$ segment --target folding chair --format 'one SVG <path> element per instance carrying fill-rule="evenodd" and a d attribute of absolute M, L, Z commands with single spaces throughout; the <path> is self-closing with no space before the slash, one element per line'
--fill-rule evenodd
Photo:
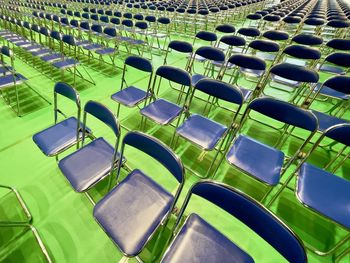
<path fill-rule="evenodd" d="M 217 48 L 218 48 L 224 51 L 225 53 L 226 58 L 230 57 L 232 54 L 233 53 L 243 53 L 245 49 L 246 45 L 246 42 L 244 38 L 239 36 L 233 35 L 225 35 L 221 37 L 217 44 Z"/>
<path fill-rule="evenodd" d="M 190 88 L 191 88 L 191 78 L 188 72 L 178 68 L 170 66 L 161 66 L 157 69 L 153 83 L 152 89 L 150 89 L 151 97 L 150 95 L 149 100 L 145 100 L 145 106 L 139 111 L 143 117 L 141 121 L 141 129 L 145 129 L 147 118 L 158 124 L 163 126 L 171 124 L 173 121 L 181 115 L 184 109 L 185 104 L 186 104 Z M 177 100 L 176 104 L 160 97 L 159 92 L 161 87 L 161 83 L 163 79 L 169 81 L 169 85 L 180 85 L 180 93 Z M 178 123 L 179 123 L 180 119 L 179 117 Z"/>
<path fill-rule="evenodd" d="M 300 45 L 289 45 L 283 50 L 281 55 L 279 58 L 275 63 L 285 62 L 290 64 L 307 67 L 308 68 L 315 68 L 321 57 L 321 53 L 318 49 Z"/>
<path fill-rule="evenodd" d="M 275 43 L 274 41 L 258 39 L 259 40 L 254 40 L 250 42 L 246 51 L 246 53 L 250 53 L 266 61 L 270 62 L 275 61 L 276 58 L 279 53 L 280 48 L 279 44 Z"/>
<path fill-rule="evenodd" d="M 164 229 L 180 194 L 184 184 L 184 169 L 180 159 L 165 145 L 155 138 L 140 132 L 129 132 L 124 137 L 121 150 L 121 158 L 124 158 L 126 148 L 132 147 L 142 153 L 146 154 L 149 160 L 153 159 L 163 166 L 171 175 L 176 181 L 178 185 L 175 190 L 175 194 L 171 193 L 140 169 L 134 169 L 116 186 L 104 197 L 95 205 L 93 215 L 100 226 L 117 246 L 123 254 L 125 259 L 138 256 L 143 251 L 149 240 L 153 238 L 158 229 Z M 117 181 L 119 181 L 121 165 L 119 163 L 117 175 Z M 159 242 L 159 238 L 156 242 L 156 247 Z"/>
<path fill-rule="evenodd" d="M 190 43 L 183 41 L 174 40 L 169 42 L 168 47 L 166 51 L 163 63 L 164 65 L 168 64 L 168 57 L 171 52 L 172 54 L 172 51 L 175 51 L 182 54 L 186 54 L 186 61 L 184 69 L 187 71 L 190 71 L 190 64 L 193 52 L 193 47 Z"/>
<path fill-rule="evenodd" d="M 199 147 L 203 151 L 198 159 L 203 159 L 207 152 L 216 151 L 215 156 L 211 161 L 210 167 L 207 170 L 205 177 L 208 177 L 215 162 L 219 154 L 223 154 L 224 145 L 230 137 L 232 133 L 237 127 L 237 118 L 244 100 L 240 89 L 220 81 L 211 79 L 202 79 L 196 83 L 190 93 L 185 115 L 186 117 L 177 129 L 173 137 L 179 136 L 173 141 L 175 142 L 173 148 L 176 148 L 179 137 L 183 138 L 188 141 Z M 211 117 L 209 117 L 211 110 L 218 106 L 220 102 L 224 102 L 228 103 L 227 107 L 232 111 L 237 108 L 235 112 L 230 119 L 228 123 L 221 121 L 217 122 Z M 208 97 L 204 107 L 202 115 L 191 113 L 191 107 L 196 90 L 206 95 Z M 201 177 L 199 173 L 195 171 L 191 171 L 198 176 Z"/>
<path fill-rule="evenodd" d="M 286 94 L 286 98 L 282 97 L 284 99 L 288 101 L 293 103 L 298 104 L 303 101 L 302 98 L 310 96 L 306 93 L 311 92 L 317 84 L 319 79 L 319 75 L 315 70 L 300 66 L 288 63 L 282 63 L 272 66 L 268 73 L 262 82 L 258 93 L 261 94 L 281 97 L 282 94 L 275 93 L 267 90 L 269 88 L 284 92 L 282 93 Z"/>
<path fill-rule="evenodd" d="M 33 135 L 32 139 L 42 152 L 47 156 L 55 156 L 58 160 L 58 155 L 63 152 L 67 149 L 76 144 L 77 150 L 79 147 L 79 142 L 82 138 L 82 124 L 80 121 L 81 110 L 80 99 L 78 92 L 73 88 L 65 83 L 59 82 L 54 85 L 54 125 L 51 126 Z M 72 101 L 76 104 L 77 116 L 75 117 L 69 117 L 64 114 L 58 107 L 58 94 Z M 61 114 L 65 119 L 59 122 L 58 121 L 58 114 Z M 87 127 L 88 130 L 85 132 L 89 132 Z"/>
<path fill-rule="evenodd" d="M 317 67 L 319 71 L 324 72 L 328 74 L 337 75 L 339 74 L 344 75 L 348 73 L 350 68 L 350 54 L 343 52 L 336 52 L 327 56 Z"/>
<path fill-rule="evenodd" d="M 190 72 L 192 72 L 192 76 L 191 80 L 193 86 L 200 80 L 207 77 L 212 78 L 216 78 L 220 77 L 220 73 L 225 65 L 225 55 L 223 51 L 215 47 L 209 46 L 204 46 L 197 49 L 193 55 L 192 60 L 190 64 Z M 201 71 L 198 70 L 198 64 L 201 65 Z"/>
<path fill-rule="evenodd" d="M 150 92 L 153 75 L 153 67 L 150 61 L 144 58 L 139 57 L 135 56 L 130 56 L 125 60 L 124 64 L 122 77 L 120 90 L 112 95 L 111 94 L 111 99 L 118 103 L 117 113 L 117 117 L 119 118 L 120 110 L 120 106 L 123 105 L 131 108 L 137 106 L 135 107 L 139 107 L 139 104 L 143 102 L 150 96 Z M 128 68 L 132 68 L 139 71 L 146 73 L 148 77 L 148 80 L 146 89 L 141 89 L 132 85 L 130 87 L 127 83 L 125 76 Z"/>
<path fill-rule="evenodd" d="M 347 123 L 348 121 L 343 119 L 344 116 L 349 106 L 350 84 L 350 76 L 337 75 L 339 76 L 332 77 L 326 80 L 323 84 L 319 83 L 315 88 L 310 96 L 306 98 L 305 97 L 304 106 L 309 108 L 313 106 L 313 102 L 321 97 L 332 99 L 338 102 L 327 111 L 323 112 L 316 110 L 311 110 L 317 117 L 319 121 L 319 130 L 323 132 L 332 126 L 343 123 Z"/>
<path fill-rule="evenodd" d="M 350 129 L 350 124 L 337 124 L 326 129 L 298 165 L 294 171 L 279 190 L 269 202 L 268 207 L 272 205 L 281 193 L 288 185 L 291 180 L 296 177 L 296 186 L 295 191 L 298 201 L 308 209 L 325 218 L 348 231 L 350 230 L 350 214 L 347 208 L 350 204 L 350 181 L 335 174 L 349 157 L 349 153 L 345 151 L 350 145 L 349 135 Z M 326 139 L 330 139 L 342 145 L 338 151 L 330 159 L 323 167 L 319 167 L 307 162 L 314 152 L 321 146 L 321 142 Z M 334 247 L 327 251 L 319 251 L 309 243 L 307 247 L 318 255 L 325 256 L 330 254 L 334 255 L 343 244 L 350 239 L 349 233 L 339 241 Z M 336 263 L 348 252 L 345 248 L 344 253 L 340 253 L 335 261 Z"/>
<path fill-rule="evenodd" d="M 258 88 L 266 69 L 266 65 L 265 61 L 257 57 L 252 55 L 240 54 L 233 54 L 227 61 L 220 78 L 226 81 L 225 78 L 227 75 L 229 78 L 227 82 L 238 86 L 241 90 L 243 94 L 245 101 L 249 100 L 252 96 L 256 89 L 255 86 Z M 241 76 L 255 87 L 247 87 L 247 82 L 241 83 L 240 85 L 240 80 Z"/>
<path fill-rule="evenodd" d="M 316 117 L 309 111 L 300 108 L 292 104 L 272 98 L 267 97 L 263 97 L 252 100 L 248 105 L 242 117 L 240 127 L 235 133 L 232 145 L 226 151 L 226 159 L 229 164 L 245 174 L 249 175 L 269 188 L 262 199 L 263 202 L 273 188 L 280 183 L 280 179 L 284 174 L 290 165 L 297 159 L 299 154 L 303 151 L 313 136 L 317 132 L 318 126 L 318 122 Z M 262 114 L 261 116 L 276 120 L 283 127 L 278 129 L 280 134 L 274 146 L 270 146 L 263 143 L 246 135 L 242 134 L 242 130 L 246 124 L 246 119 L 250 116 L 251 112 Z M 295 128 L 301 129 L 305 132 L 303 136 L 303 141 L 291 157 L 286 157 L 283 148 L 287 143 L 289 137 Z M 271 126 L 267 120 L 259 122 L 276 130 L 276 126 Z"/>
<path fill-rule="evenodd" d="M 292 38 L 292 42 L 294 42 L 301 45 L 310 46 L 314 46 L 318 47 L 323 44 L 323 39 L 320 37 L 312 34 L 308 34 L 303 33 L 296 35 Z"/>
<path fill-rule="evenodd" d="M 212 181 L 206 180 L 194 184 L 189 191 L 179 213 L 177 220 L 173 229 L 174 238 L 165 253 L 161 261 L 162 263 L 195 262 L 254 262 L 254 259 L 245 251 L 215 228 L 199 215 L 194 212 L 192 212 L 183 223 L 184 214 L 191 200 L 193 195 L 198 196 L 222 209 L 240 221 L 252 230 L 268 243 L 289 262 L 307 262 L 307 256 L 302 242 L 291 229 L 287 226 L 277 217 L 249 196 L 229 186 Z"/>
<path fill-rule="evenodd" d="M 94 201 L 87 191 L 109 175 L 108 191 L 112 185 L 112 174 L 119 162 L 126 161 L 121 159 L 118 150 L 120 138 L 120 129 L 119 122 L 108 108 L 98 102 L 92 101 L 86 103 L 84 109 L 83 124 L 82 143 L 82 147 L 76 151 L 60 160 L 58 165 L 62 173 L 75 191 L 80 193 L 84 192 L 90 201 L 94 204 Z M 87 113 L 99 120 L 110 128 L 116 138 L 115 146 L 114 147 L 102 137 L 95 138 L 93 134 L 89 136 L 94 138 L 91 142 L 85 145 L 84 144 L 86 137 L 86 125 Z"/>

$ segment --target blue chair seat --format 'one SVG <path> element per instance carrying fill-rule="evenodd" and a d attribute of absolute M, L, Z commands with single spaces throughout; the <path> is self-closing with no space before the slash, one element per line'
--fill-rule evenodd
<path fill-rule="evenodd" d="M 328 114 L 312 110 L 313 114 L 314 113 L 318 120 L 319 124 L 319 131 L 324 131 L 330 127 L 335 125 L 345 123 L 349 123 L 348 121 L 332 116 L 328 115 Z"/>
<path fill-rule="evenodd" d="M 96 54 L 103 55 L 109 55 L 115 53 L 115 49 L 113 48 L 101 48 L 103 49 L 99 49 L 95 51 Z"/>
<path fill-rule="evenodd" d="M 266 71 L 262 70 L 257 70 L 245 68 L 240 68 L 240 71 L 245 74 L 253 77 L 261 77 L 264 73 Z"/>
<path fill-rule="evenodd" d="M 33 140 L 36 144 L 46 156 L 53 156 L 75 144 L 77 141 L 77 120 L 74 116 L 64 120 L 38 133 L 33 136 Z M 80 133 L 80 139 L 82 134 Z"/>
<path fill-rule="evenodd" d="M 215 147 L 228 128 L 216 122 L 206 118 L 200 115 L 193 114 L 179 127 L 177 128 L 176 132 L 183 137 L 194 143 L 198 145 L 205 150 L 211 150 Z"/>
<path fill-rule="evenodd" d="M 24 47 L 32 45 L 33 43 L 29 41 L 23 41 L 21 40 L 17 42 L 16 41 L 12 42 L 17 46 L 20 47 Z"/>
<path fill-rule="evenodd" d="M 23 76 L 23 75 L 16 73 L 14 82 L 14 78 L 12 74 L 8 75 L 0 76 L 0 89 L 3 88 L 14 86 L 16 80 L 16 85 L 20 85 L 21 84 L 28 79 Z"/>
<path fill-rule="evenodd" d="M 207 76 L 199 74 L 194 74 L 191 76 L 191 80 L 192 86 L 195 86 L 196 83 L 202 79 L 207 78 L 208 78 Z"/>
<path fill-rule="evenodd" d="M 83 46 L 84 49 L 87 50 L 92 51 L 97 50 L 103 48 L 103 46 L 99 44 L 91 44 Z"/>
<path fill-rule="evenodd" d="M 223 61 L 214 61 L 210 62 L 215 66 L 218 67 L 222 67 L 225 62 Z"/>
<path fill-rule="evenodd" d="M 257 52 L 256 55 L 258 58 L 269 61 L 274 61 L 276 57 L 276 54 L 263 52 Z"/>
<path fill-rule="evenodd" d="M 64 60 L 63 60 L 55 62 L 52 63 L 53 66 L 59 69 L 64 69 L 68 68 L 73 67 L 78 64 L 78 61 L 77 61 L 73 59 L 66 59 Z"/>
<path fill-rule="evenodd" d="M 141 102 L 148 97 L 149 97 L 150 94 L 148 94 L 144 91 L 134 86 L 130 86 L 117 92 L 111 96 L 112 99 L 124 105 L 129 107 L 133 107 L 137 105 L 137 104 Z"/>
<path fill-rule="evenodd" d="M 294 65 L 303 66 L 307 66 L 307 62 L 305 60 L 293 58 L 288 58 L 284 61 L 287 63 L 293 64 Z"/>
<path fill-rule="evenodd" d="M 46 62 L 49 62 L 63 58 L 62 57 L 62 55 L 58 53 L 51 53 L 53 54 L 49 54 L 42 56 L 41 55 L 41 59 Z"/>
<path fill-rule="evenodd" d="M 303 204 L 317 211 L 344 226 L 350 229 L 350 182 L 347 180 L 332 174 L 308 163 L 304 163 L 302 166 L 298 175 L 297 184 L 297 197 Z"/>
<path fill-rule="evenodd" d="M 249 100 L 253 92 L 252 90 L 247 89 L 240 86 L 239 87 L 240 91 L 241 90 L 243 97 L 244 101 L 245 101 Z"/>
<path fill-rule="evenodd" d="M 87 45 L 89 45 L 92 43 L 88 40 L 79 40 L 74 43 L 78 46 L 83 47 Z"/>
<path fill-rule="evenodd" d="M 254 262 L 253 258 L 217 230 L 196 214 L 191 214 L 187 219 L 185 223 L 171 245 L 165 256 L 161 262 L 164 263 L 198 263 L 202 262 L 219 263 L 225 262 L 246 263 Z"/>
<path fill-rule="evenodd" d="M 269 185 L 276 185 L 279 183 L 281 170 L 284 162 L 284 153 L 274 148 L 264 144 L 247 136 L 239 135 L 239 137 L 235 140 L 228 153 L 226 157 L 227 161 L 231 164 L 248 173 L 259 180 Z"/>
<path fill-rule="evenodd" d="M 349 99 L 349 96 L 346 94 L 335 90 L 327 87 L 328 86 L 323 86 L 322 90 L 320 92 L 321 95 L 323 95 L 331 97 L 340 99 L 347 100 Z M 314 91 L 316 92 L 317 91 L 321 88 L 322 84 L 323 83 L 318 83 Z"/>
<path fill-rule="evenodd" d="M 13 70 L 13 68 L 8 66 L 2 66 L 1 64 L 0 69 L 0 74 L 4 75 L 11 74 L 11 70 Z"/>
<path fill-rule="evenodd" d="M 30 53 L 34 56 L 40 57 L 48 54 L 52 51 L 49 49 L 43 48 L 45 49 L 35 50 L 31 50 Z"/>
<path fill-rule="evenodd" d="M 24 46 L 23 48 L 28 51 L 36 51 L 41 49 L 42 48 L 44 47 L 38 44 L 34 44 L 29 46 Z"/>
<path fill-rule="evenodd" d="M 140 110 L 140 113 L 145 116 L 151 119 L 157 123 L 162 125 L 166 125 L 170 123 L 177 117 L 178 117 L 182 109 L 181 107 L 173 103 L 163 99 L 158 99 Z"/>
<path fill-rule="evenodd" d="M 136 45 L 141 45 L 145 44 L 145 41 L 141 40 L 134 39 L 130 41 L 131 44 Z"/>
<path fill-rule="evenodd" d="M 320 71 L 325 72 L 336 74 L 344 75 L 346 72 L 340 67 L 335 66 L 326 64 L 323 64 L 319 69 Z"/>
<path fill-rule="evenodd" d="M 301 83 L 293 80 L 290 80 L 282 77 L 280 77 L 276 75 L 272 74 L 271 76 L 272 80 L 283 85 L 284 85 L 295 88 L 299 86 L 300 84 Z"/>
<path fill-rule="evenodd" d="M 93 212 L 95 218 L 109 236 L 127 256 L 136 256 L 142 249 L 150 237 L 165 217 L 171 208 L 174 197 L 140 170 L 134 170 L 118 185 L 97 203 Z"/>
<path fill-rule="evenodd" d="M 199 62 L 203 62 L 207 59 L 197 54 L 195 54 L 194 59 Z"/>
<path fill-rule="evenodd" d="M 128 37 L 121 36 L 119 37 L 118 38 L 119 41 L 123 41 L 127 42 L 132 41 L 132 38 Z"/>
<path fill-rule="evenodd" d="M 114 147 L 110 145 L 107 141 L 101 137 L 94 140 L 88 144 L 81 148 L 75 152 L 67 156 L 60 161 L 58 165 L 60 169 L 71 185 L 77 192 L 83 192 L 85 191 L 108 175 L 111 168 L 111 163 L 113 156 L 114 151 Z M 119 160 L 118 156 L 115 160 Z"/>

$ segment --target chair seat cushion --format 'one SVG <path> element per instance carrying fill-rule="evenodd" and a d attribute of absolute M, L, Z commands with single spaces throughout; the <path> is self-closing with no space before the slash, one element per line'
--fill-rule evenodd
<path fill-rule="evenodd" d="M 345 74 L 345 72 L 341 67 L 325 64 L 323 64 L 319 69 L 320 71 L 325 72 L 336 74 L 341 74 L 341 75 Z"/>
<path fill-rule="evenodd" d="M 249 100 L 253 92 L 252 90 L 247 89 L 240 86 L 239 87 L 240 91 L 241 90 L 243 97 L 244 101 L 245 101 Z"/>
<path fill-rule="evenodd" d="M 99 44 L 91 44 L 83 46 L 84 49 L 87 50 L 91 51 L 103 48 L 103 46 Z"/>
<path fill-rule="evenodd" d="M 38 133 L 33 136 L 33 140 L 36 144 L 46 156 L 53 156 L 72 145 L 74 145 L 77 141 L 77 120 L 74 116 L 64 120 Z M 80 133 L 80 139 L 82 134 Z M 82 127 L 82 124 L 79 126 Z"/>
<path fill-rule="evenodd" d="M 347 100 L 349 99 L 349 96 L 347 94 L 337 91 L 326 86 L 323 86 L 320 92 L 321 95 L 323 95 L 331 97 L 340 99 Z M 315 92 L 319 90 L 321 88 L 322 84 L 323 83 L 318 83 L 315 89 Z"/>
<path fill-rule="evenodd" d="M 16 86 L 21 84 L 28 79 L 23 76 L 23 75 L 16 73 L 15 77 L 15 81 L 14 82 L 14 78 L 12 74 L 0 76 L 0 88 L 4 88 L 14 86 L 16 82 Z"/>
<path fill-rule="evenodd" d="M 96 50 L 95 49 L 95 53 L 101 55 L 109 55 L 115 53 L 115 49 L 113 48 L 104 48 Z"/>
<path fill-rule="evenodd" d="M 112 99 L 124 105 L 129 107 L 133 107 L 147 98 L 150 94 L 148 94 L 144 91 L 134 86 L 130 86 L 117 92 L 111 96 Z"/>
<path fill-rule="evenodd" d="M 201 79 L 208 78 L 207 76 L 200 74 L 193 74 L 191 78 L 191 82 L 193 86 L 197 84 L 197 81 L 198 83 Z"/>
<path fill-rule="evenodd" d="M 32 45 L 23 47 L 24 49 L 28 51 L 32 51 L 36 50 L 36 51 L 41 49 L 42 48 L 44 47 L 38 44 L 34 44 Z"/>
<path fill-rule="evenodd" d="M 199 263 L 204 262 L 217 263 L 228 262 L 243 263 L 254 262 L 253 258 L 217 230 L 196 214 L 191 214 L 187 219 L 162 260 L 161 263 Z"/>
<path fill-rule="evenodd" d="M 129 256 L 136 256 L 142 249 L 150 237 L 154 232 L 171 209 L 173 200 L 173 196 L 141 171 L 139 170 L 134 170 L 118 185 L 113 189 L 100 201 L 96 205 L 93 212 L 94 216 L 100 225 L 121 250 L 125 254 Z"/>
<path fill-rule="evenodd" d="M 60 161 L 58 165 L 60 169 L 71 185 L 77 192 L 83 192 L 87 190 L 92 186 L 107 176 L 111 168 L 113 155 L 114 151 L 114 147 L 109 144 L 103 137 L 96 139 L 91 142 L 73 153 L 67 156 Z M 119 154 L 117 154 L 116 160 L 119 160 Z"/>
<path fill-rule="evenodd" d="M 328 115 L 328 114 L 313 110 L 312 111 L 316 116 L 318 120 L 319 124 L 319 131 L 324 131 L 330 127 L 335 125 L 344 123 L 348 123 L 348 121 L 332 116 Z"/>
<path fill-rule="evenodd" d="M 170 123 L 177 117 L 178 117 L 181 112 L 182 108 L 176 104 L 173 103 L 163 99 L 159 99 L 144 107 L 140 112 L 141 114 L 151 119 L 157 123 L 162 125 L 166 125 Z"/>
<path fill-rule="evenodd" d="M 70 59 L 66 58 L 66 59 L 55 62 L 52 63 L 53 66 L 59 69 L 63 69 L 73 67 L 78 64 L 78 61 L 74 60 L 75 59 Z"/>
<path fill-rule="evenodd" d="M 347 180 L 332 174 L 319 168 L 305 162 L 302 166 L 298 175 L 297 184 L 297 197 L 303 204 L 315 210 L 329 218 L 350 229 L 350 182 Z"/>
<path fill-rule="evenodd" d="M 60 59 L 62 58 L 62 55 L 57 53 L 50 53 L 52 54 L 48 54 L 40 57 L 42 60 L 48 62 Z"/>
<path fill-rule="evenodd" d="M 284 162 L 284 153 L 274 148 L 264 144 L 249 137 L 240 134 L 231 147 L 226 157 L 227 161 L 231 164 L 246 172 L 254 177 L 259 180 L 269 185 L 276 185 L 279 183 L 281 170 Z"/>
<path fill-rule="evenodd" d="M 258 78 L 259 77 L 261 77 L 264 73 L 266 71 L 262 70 L 258 70 L 245 68 L 240 68 L 240 71 L 246 75 Z"/>
<path fill-rule="evenodd" d="M 287 79 L 282 77 L 276 76 L 278 75 L 271 74 L 271 79 L 276 82 L 287 86 L 290 87 L 296 88 L 297 87 L 300 85 L 300 82 L 299 82 L 292 80 Z"/>
<path fill-rule="evenodd" d="M 50 53 L 51 51 L 50 49 L 44 48 L 45 49 L 35 50 L 31 50 L 30 53 L 34 56 L 40 57 L 46 55 Z"/>
<path fill-rule="evenodd" d="M 179 127 L 177 128 L 176 132 L 183 137 L 194 143 L 198 145 L 205 150 L 211 150 L 215 147 L 228 128 L 221 124 L 206 118 L 200 115 L 193 114 Z"/>

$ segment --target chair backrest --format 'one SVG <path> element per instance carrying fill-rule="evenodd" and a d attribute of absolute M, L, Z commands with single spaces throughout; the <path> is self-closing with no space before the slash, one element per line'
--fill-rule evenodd
<path fill-rule="evenodd" d="M 282 63 L 274 66 L 270 69 L 270 73 L 278 76 L 283 78 L 295 81 L 307 83 L 317 83 L 319 79 L 319 77 L 318 73 L 314 70 L 308 69 L 305 67 L 292 64 L 288 63 Z"/>
<path fill-rule="evenodd" d="M 184 168 L 182 163 L 179 157 L 174 154 L 172 150 L 157 139 L 151 136 L 141 132 L 136 131 L 132 131 L 127 133 L 124 138 L 122 144 L 121 155 L 122 157 L 124 153 L 124 149 L 126 145 L 131 146 L 137 149 L 150 156 L 156 160 L 164 166 L 174 177 L 182 187 L 184 180 Z M 117 181 L 118 179 L 121 165 L 119 165 L 117 175 Z"/>
<path fill-rule="evenodd" d="M 297 45 L 290 45 L 283 50 L 283 53 L 295 58 L 307 60 L 317 60 L 321 58 L 321 52 L 317 49 L 305 46 Z"/>
<path fill-rule="evenodd" d="M 341 52 L 337 52 L 329 55 L 325 58 L 325 62 L 329 62 L 336 65 L 343 67 L 349 68 L 350 66 L 350 54 Z"/>
<path fill-rule="evenodd" d="M 198 48 L 195 52 L 195 54 L 205 58 L 208 60 L 215 61 L 224 62 L 225 60 L 225 55 L 223 51 L 217 48 L 210 46 L 205 46 Z M 193 61 L 195 58 L 194 56 Z"/>
<path fill-rule="evenodd" d="M 118 121 L 114 115 L 107 107 L 100 103 L 95 101 L 89 101 L 85 104 L 84 109 L 84 120 L 83 122 L 84 126 L 84 130 L 85 132 L 87 112 L 88 113 L 96 118 L 111 128 L 117 138 L 119 138 L 120 132 L 120 125 Z"/>
<path fill-rule="evenodd" d="M 297 127 L 307 130 L 311 132 L 315 132 L 318 128 L 318 121 L 314 114 L 307 110 L 301 108 L 293 104 L 283 101 L 268 97 L 264 97 L 255 99 L 249 103 L 247 107 L 247 111 L 253 110 L 283 123 Z"/>
<path fill-rule="evenodd" d="M 192 53 L 193 51 L 193 46 L 189 43 L 184 41 L 174 40 L 168 44 L 168 48 L 182 53 Z"/>
<path fill-rule="evenodd" d="M 249 69 L 258 70 L 264 70 L 266 69 L 266 65 L 265 61 L 257 57 L 251 55 L 239 54 L 234 54 L 228 59 L 228 63 L 230 63 L 236 66 Z"/>
<path fill-rule="evenodd" d="M 337 75 L 326 80 L 322 85 L 318 92 L 321 92 L 323 87 L 327 87 L 333 90 L 346 94 L 350 95 L 350 78 L 349 76 Z"/>
<path fill-rule="evenodd" d="M 292 41 L 299 44 L 309 46 L 317 46 L 322 44 L 323 43 L 323 39 L 321 37 L 313 35 L 314 34 L 308 34 L 302 33 L 297 35 L 292 38 Z"/>
<path fill-rule="evenodd" d="M 142 71 L 152 73 L 153 71 L 153 67 L 150 61 L 147 59 L 141 57 L 135 56 L 130 56 L 126 58 L 125 63 L 127 65 Z"/>
<path fill-rule="evenodd" d="M 302 242 L 291 229 L 273 214 L 255 200 L 247 195 L 229 186 L 217 182 L 206 180 L 194 184 L 188 193 L 182 206 L 175 225 L 175 229 L 178 229 L 187 206 L 193 194 L 202 198 L 214 204 L 227 212 L 239 220 L 256 233 L 279 252 L 280 254 L 290 262 L 307 262 L 307 256 Z"/>
<path fill-rule="evenodd" d="M 253 40 L 253 41 L 249 43 L 248 47 L 262 52 L 278 52 L 280 48 L 278 44 L 272 41 L 268 40 L 265 40 L 260 39 L 256 40 Z"/>
<path fill-rule="evenodd" d="M 54 115 L 55 123 L 57 123 L 58 116 L 58 112 L 64 115 L 65 116 L 62 111 L 58 110 L 58 103 L 57 96 L 58 94 L 76 103 L 77 109 L 77 119 L 79 120 L 78 124 L 78 128 L 80 126 L 80 122 L 81 106 L 79 93 L 72 87 L 66 83 L 62 82 L 59 82 L 55 84 L 54 89 Z"/>
<path fill-rule="evenodd" d="M 333 49 L 345 51 L 350 51 L 350 40 L 348 39 L 332 39 L 326 43 L 326 46 Z"/>
<path fill-rule="evenodd" d="M 188 72 L 179 68 L 178 68 L 171 66 L 164 65 L 159 67 L 156 72 L 156 75 L 166 79 L 173 82 L 177 83 L 181 85 L 188 86 L 188 87 L 191 86 L 191 78 Z"/>

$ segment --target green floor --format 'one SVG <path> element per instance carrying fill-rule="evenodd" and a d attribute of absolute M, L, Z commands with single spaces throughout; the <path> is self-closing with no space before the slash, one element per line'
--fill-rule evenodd
<path fill-rule="evenodd" d="M 121 253 L 94 220 L 92 214 L 93 207 L 85 195 L 74 192 L 60 171 L 54 158 L 45 157 L 32 141 L 32 135 L 53 123 L 53 107 L 48 105 L 35 94 L 23 86 L 20 90 L 20 98 L 25 111 L 34 111 L 22 117 L 17 117 L 4 102 L 0 99 L 0 159 L 1 183 L 15 187 L 20 191 L 34 218 L 33 223 L 38 230 L 54 262 L 117 262 L 121 257 Z M 286 191 L 272 209 L 278 216 L 295 230 L 302 239 L 321 249 L 327 249 L 347 233 L 299 205 L 292 191 Z M 255 258 L 256 262 L 282 262 L 283 258 L 268 245 L 243 225 L 222 212 L 198 199 L 191 203 L 190 209 L 199 213 Z M 15 242 L 8 244 L 8 240 L 16 236 L 21 229 L 0 228 L 0 262 L 44 262 L 29 232 Z M 96 87 L 79 80 L 77 86 L 83 105 L 89 100 L 97 100 L 116 112 L 117 105 L 109 97 L 120 88 L 121 70 L 116 73 L 106 75 L 92 67 L 86 67 L 96 82 Z M 217 179 L 240 189 L 257 199 L 261 198 L 266 188 L 252 179 L 225 165 L 220 166 Z M 17 71 L 29 78 L 29 84 L 51 99 L 55 82 L 21 60 L 16 60 Z M 166 185 L 170 190 L 174 190 L 174 183 L 168 180 L 164 170 L 154 169 L 155 165 L 144 156 L 134 151 L 127 151 L 128 164 L 132 167 L 141 167 L 147 173 Z M 204 165 L 202 169 L 198 163 L 199 150 L 182 140 L 176 150 L 186 165 L 204 174 L 210 156 L 205 156 L 203 161 Z M 126 128 L 139 129 L 140 116 L 137 109 L 129 109 L 122 107 L 120 121 Z M 270 143 L 276 133 L 250 120 L 248 134 Z M 162 128 L 148 122 L 148 132 L 161 139 L 166 143 L 170 142 L 174 130 L 170 127 Z M 92 120 L 87 123 L 97 136 L 103 136 L 113 143 L 113 136 L 109 129 L 96 121 Z M 15 203 L 11 197 L 5 195 L 0 200 L 2 209 L 0 216 L 9 211 L 16 216 Z M 128 84 L 145 85 L 145 77 L 130 70 L 127 74 Z M 178 206 L 182 203 L 184 196 L 192 184 L 200 179 L 187 171 L 185 187 Z M 106 192 L 105 182 L 102 182 L 91 192 L 97 200 Z M 308 252 L 309 262 L 332 262 L 331 257 L 320 257 Z M 169 87 L 162 87 L 162 95 L 175 101 L 177 93 Z M 315 155 L 314 162 L 325 162 L 329 157 L 329 152 L 325 150 Z M 61 101 L 62 108 L 67 109 L 69 114 L 74 114 L 74 107 L 69 102 Z M 155 55 L 152 60 L 155 68 L 162 65 L 163 57 Z M 171 64 L 182 66 L 183 59 L 171 55 Z M 292 138 L 287 150 L 292 152 L 299 140 Z M 152 243 L 140 257 L 147 260 L 152 249 Z M 222 111 L 215 110 L 214 114 L 217 118 L 228 117 Z M 339 174 L 349 174 L 348 163 Z M 342 262 L 349 262 L 350 258 L 346 257 Z M 126 134 L 127 130 L 123 128 L 122 135 Z"/>

